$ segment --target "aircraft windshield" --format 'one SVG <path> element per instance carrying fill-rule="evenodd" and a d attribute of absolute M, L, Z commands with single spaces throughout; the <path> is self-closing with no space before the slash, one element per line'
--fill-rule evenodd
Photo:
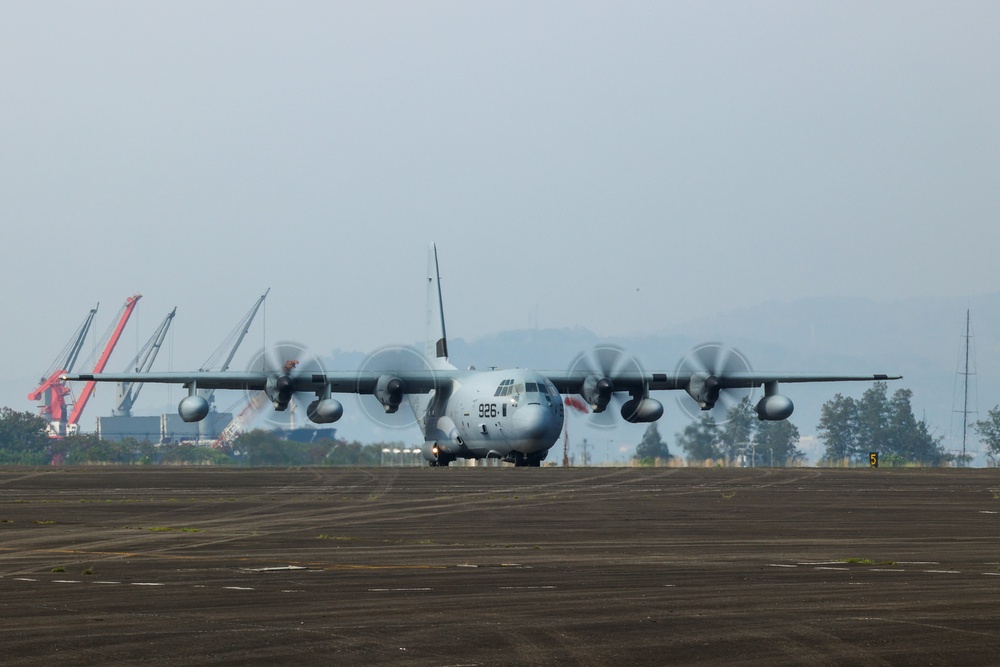
<path fill-rule="evenodd" d="M 512 395 L 518 395 L 526 393 L 535 393 L 548 394 L 554 396 L 560 395 L 552 383 L 544 382 L 529 382 L 515 385 L 515 379 L 505 379 L 500 384 L 496 390 L 494 395 L 497 397 L 504 397 Z"/>
<path fill-rule="evenodd" d="M 510 395 L 512 391 L 514 380 L 512 379 L 506 379 L 501 382 L 496 391 L 495 394 L 496 397 L 502 397 Z"/>

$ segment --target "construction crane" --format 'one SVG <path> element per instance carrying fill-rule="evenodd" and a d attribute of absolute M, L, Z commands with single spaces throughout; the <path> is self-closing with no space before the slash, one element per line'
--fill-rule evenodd
<path fill-rule="evenodd" d="M 204 371 L 212 370 L 225 371 L 229 369 L 231 363 L 248 332 L 257 313 L 263 304 L 270 291 L 269 287 L 258 299 L 255 303 L 202 366 L 199 370 Z M 198 394 L 209 402 L 210 408 L 214 410 L 214 389 L 208 390 L 198 390 Z M 209 423 L 207 419 L 199 422 L 199 440 L 207 439 L 206 429 Z M 226 357 L 222 360 L 224 353 Z"/>
<path fill-rule="evenodd" d="M 38 387 L 28 395 L 28 399 L 39 404 L 39 413 L 48 423 L 47 430 L 50 436 L 57 436 L 64 432 L 67 410 L 66 397 L 71 394 L 68 385 L 59 378 L 64 374 L 71 372 L 79 356 L 90 328 L 99 306 L 99 304 L 90 310 L 83 323 L 78 329 L 43 377 Z"/>
<path fill-rule="evenodd" d="M 137 294 L 127 299 L 117 318 L 117 323 L 107 336 L 107 342 L 104 347 L 103 351 L 92 372 L 96 374 L 103 372 L 113 351 L 119 340 L 127 323 L 133 312 L 141 295 Z M 96 386 L 96 382 L 92 381 L 86 383 L 78 399 L 74 402 L 72 410 L 65 423 L 65 430 L 57 435 L 75 435 L 78 431 L 79 420 Z"/>
<path fill-rule="evenodd" d="M 220 434 L 211 447 L 218 449 L 231 446 L 235 439 L 245 432 L 253 421 L 270 401 L 265 391 L 256 391 L 250 398 L 244 409 L 230 423 Z M 296 360 L 290 360 L 285 362 L 282 369 L 283 373 L 290 373 L 300 363 Z M 289 410 L 289 419 L 294 420 L 295 408 Z"/>
<path fill-rule="evenodd" d="M 198 372 L 215 370 L 224 372 L 229 369 L 231 363 L 238 349 L 248 332 L 257 313 L 269 293 L 269 288 L 258 299 L 253 306 L 238 323 L 201 367 Z M 200 394 L 207 399 L 212 395 L 212 389 Z M 220 363 L 223 353 L 227 353 L 225 359 Z"/>
<path fill-rule="evenodd" d="M 166 317 L 150 338 L 126 367 L 125 372 L 131 372 L 142 373 L 150 370 L 168 332 L 176 312 L 176 306 Z M 112 416 L 132 417 L 132 408 L 142 388 L 143 383 L 135 382 L 121 382 L 116 384 L 116 404 L 112 411 Z"/>
<path fill-rule="evenodd" d="M 218 449 L 229 447 L 238 436 L 243 433 L 270 400 L 264 391 L 258 391 L 252 395 L 243 410 L 222 431 L 213 444 L 213 448 Z"/>

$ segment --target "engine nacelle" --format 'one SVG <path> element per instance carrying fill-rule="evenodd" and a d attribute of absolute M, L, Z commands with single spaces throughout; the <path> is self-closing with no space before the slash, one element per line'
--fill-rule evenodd
<path fill-rule="evenodd" d="M 773 394 L 760 399 L 755 408 L 759 420 L 766 421 L 778 421 L 786 419 L 792 415 L 794 407 L 792 402 L 788 397 L 777 394 Z"/>
<path fill-rule="evenodd" d="M 621 412 L 623 418 L 627 421 L 633 423 L 643 423 L 656 421 L 662 416 L 664 408 L 660 401 L 648 397 L 640 399 L 633 398 L 622 405 Z"/>
<path fill-rule="evenodd" d="M 268 376 L 264 389 L 267 396 L 271 399 L 273 406 L 276 411 L 282 411 L 286 410 L 294 392 L 294 381 L 286 374 Z"/>
<path fill-rule="evenodd" d="M 685 389 L 690 396 L 696 401 L 702 410 L 709 410 L 714 407 L 719 398 L 721 388 L 721 384 L 718 378 L 714 375 L 702 373 L 693 373 L 691 376 Z"/>
<path fill-rule="evenodd" d="M 335 399 L 328 398 L 323 400 L 318 399 L 309 404 L 307 408 L 307 416 L 312 422 L 320 424 L 333 423 L 340 419 L 343 414 L 343 407 L 341 403 Z"/>
<path fill-rule="evenodd" d="M 201 421 L 206 417 L 209 411 L 209 404 L 207 400 L 196 394 L 187 396 L 180 401 L 178 408 L 178 413 L 182 420 L 188 423 Z"/>
<path fill-rule="evenodd" d="M 382 405 L 386 413 L 394 413 L 397 411 L 405 392 L 405 383 L 398 377 L 387 375 L 383 375 L 378 378 L 374 394 Z"/>
<path fill-rule="evenodd" d="M 606 408 L 614 391 L 614 386 L 612 381 L 606 377 L 599 377 L 592 375 L 585 378 L 581 394 L 590 406 L 591 410 L 596 413 L 603 412 Z"/>

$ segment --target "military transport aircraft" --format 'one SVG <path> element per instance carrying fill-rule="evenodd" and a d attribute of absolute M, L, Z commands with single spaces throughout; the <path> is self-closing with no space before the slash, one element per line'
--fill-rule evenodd
<path fill-rule="evenodd" d="M 621 418 L 633 423 L 653 422 L 663 414 L 663 404 L 649 395 L 651 391 L 684 390 L 701 410 L 713 410 L 724 392 L 764 387 L 763 395 L 754 407 L 760 420 L 786 420 L 793 412 L 792 400 L 778 393 L 779 383 L 899 380 L 899 376 L 876 374 L 859 376 L 757 373 L 724 360 L 704 358 L 694 365 L 683 365 L 674 371 L 645 371 L 632 361 L 625 363 L 608 347 L 587 359 L 583 355 L 565 372 L 540 372 L 521 369 L 459 370 L 449 362 L 436 246 L 431 244 L 428 254 L 427 298 L 428 326 L 422 368 L 390 368 L 383 370 L 336 371 L 296 369 L 297 361 L 289 359 L 275 369 L 240 372 L 185 372 L 65 375 L 64 380 L 111 382 L 127 381 L 182 384 L 190 393 L 179 402 L 178 413 L 186 423 L 205 419 L 210 408 L 199 389 L 232 389 L 265 392 L 277 411 L 286 410 L 296 393 L 316 394 L 306 412 L 313 423 L 335 423 L 343 414 L 343 407 L 334 394 L 373 395 L 387 414 L 396 412 L 405 397 L 424 436 L 423 456 L 433 466 L 445 466 L 458 458 L 495 458 L 521 466 L 539 466 L 561 434 L 565 417 L 563 395 L 579 395 L 592 413 L 604 413 L 614 398 L 621 397 Z M 567 403 L 580 404 L 578 399 L 567 397 Z"/>

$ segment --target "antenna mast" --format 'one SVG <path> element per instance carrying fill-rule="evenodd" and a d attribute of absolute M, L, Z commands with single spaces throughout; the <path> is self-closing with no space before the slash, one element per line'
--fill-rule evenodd
<path fill-rule="evenodd" d="M 965 355 L 964 384 L 963 423 L 962 452 L 960 462 L 960 466 L 964 467 L 966 462 L 967 450 L 966 446 L 967 440 L 968 414 L 968 400 L 969 370 L 970 334 L 970 324 L 971 318 L 969 309 L 967 309 L 967 316 L 965 338 Z"/>

